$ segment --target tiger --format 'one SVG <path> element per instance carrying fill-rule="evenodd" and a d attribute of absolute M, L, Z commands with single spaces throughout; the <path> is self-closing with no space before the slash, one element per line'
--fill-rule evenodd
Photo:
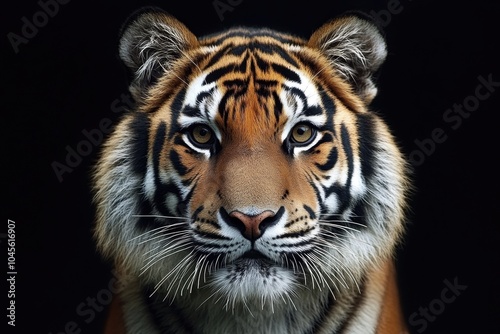
<path fill-rule="evenodd" d="M 129 17 L 119 36 L 119 56 L 130 74 L 129 91 L 136 104 L 119 121 L 103 145 L 92 172 L 94 202 L 96 211 L 94 232 L 97 247 L 104 258 L 111 263 L 119 282 L 116 295 L 110 306 L 103 333 L 202 333 L 206 334 L 225 333 L 405 333 L 407 327 L 402 309 L 395 266 L 396 251 L 401 244 L 407 222 L 411 172 L 397 141 L 383 118 L 369 107 L 377 94 L 376 76 L 388 53 L 385 38 L 379 26 L 363 13 L 348 12 L 325 23 L 306 38 L 268 28 L 237 26 L 199 37 L 169 13 L 157 8 L 146 8 Z"/>

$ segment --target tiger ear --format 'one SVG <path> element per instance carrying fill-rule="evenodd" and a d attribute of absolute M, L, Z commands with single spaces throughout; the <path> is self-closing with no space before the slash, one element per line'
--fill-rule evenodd
<path fill-rule="evenodd" d="M 167 72 L 171 70 L 175 61 L 182 57 L 184 51 L 198 44 L 197 39 L 183 24 L 173 17 L 159 9 L 148 7 L 137 12 L 131 16 L 125 24 L 120 38 L 119 47 L 119 55 L 121 59 L 131 71 L 133 76 L 130 88 L 133 97 L 137 100 L 145 93 L 146 89 Z"/>
<path fill-rule="evenodd" d="M 380 66 L 384 61 L 387 55 L 386 43 L 378 27 L 367 18 L 358 14 L 348 14 L 334 20 L 324 25 L 314 32 L 308 43 L 309 46 L 318 49 L 327 57 L 330 62 L 332 67 L 338 72 L 340 76 L 350 83 L 354 90 L 368 105 L 377 94 L 377 89 L 373 82 L 373 74 Z"/>

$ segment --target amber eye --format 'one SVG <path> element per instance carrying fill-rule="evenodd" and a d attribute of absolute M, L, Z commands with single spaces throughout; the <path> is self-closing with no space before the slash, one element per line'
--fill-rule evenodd
<path fill-rule="evenodd" d="M 316 129 L 312 126 L 306 123 L 300 123 L 296 125 L 295 125 L 292 130 L 290 134 L 290 140 L 293 144 L 298 145 L 306 145 L 310 143 L 315 137 L 316 133 Z"/>
<path fill-rule="evenodd" d="M 190 129 L 189 134 L 191 141 L 196 145 L 202 148 L 205 148 L 213 144 L 215 139 L 215 136 L 213 132 L 208 126 L 200 124 L 196 125 L 195 125 Z"/>

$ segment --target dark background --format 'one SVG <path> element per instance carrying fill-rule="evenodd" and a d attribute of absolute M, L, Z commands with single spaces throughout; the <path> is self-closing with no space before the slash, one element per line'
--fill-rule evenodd
<path fill-rule="evenodd" d="M 52 17 L 38 14 L 47 0 L 3 4 L 1 12 L 1 75 L 2 141 L 8 155 L 2 155 L 3 192 L 2 259 L 2 268 L 7 268 L 6 233 L 7 218 L 16 221 L 16 332 L 24 333 L 97 333 L 106 314 L 100 307 L 105 304 L 110 280 L 109 268 L 96 253 L 91 235 L 94 208 L 91 203 L 89 172 L 99 150 L 99 143 L 84 147 L 85 133 L 98 128 L 104 118 L 116 125 L 125 105 L 119 98 L 127 92 L 127 75 L 117 56 L 117 35 L 122 23 L 131 12 L 145 5 L 157 5 L 172 13 L 199 36 L 233 25 L 262 25 L 308 37 L 313 31 L 329 19 L 347 10 L 356 9 L 378 13 L 387 38 L 389 55 L 379 78 L 379 95 L 372 106 L 385 117 L 414 168 L 415 191 L 407 236 L 398 254 L 398 265 L 403 302 L 407 320 L 413 319 L 409 329 L 416 333 L 499 333 L 500 300 L 498 275 L 500 246 L 498 178 L 498 122 L 500 87 L 493 87 L 489 97 L 481 101 L 473 99 L 481 77 L 500 83 L 499 59 L 500 6 L 498 1 L 426 1 L 422 0 L 358 1 L 332 1 L 302 0 L 291 2 L 232 0 L 232 9 L 219 16 L 212 1 L 155 2 L 137 1 L 102 3 L 75 0 L 52 8 Z M 86 154 L 59 180 L 53 168 L 54 161 L 64 164 L 68 151 L 80 147 Z M 24 23 L 36 19 L 40 27 L 15 50 L 7 37 L 12 33 L 22 37 Z M 470 117 L 445 121 L 447 109 L 469 102 Z M 447 283 L 463 286 L 452 302 L 453 293 L 446 291 Z M 96 298 L 95 311 L 91 311 L 91 298 Z M 439 134 L 432 145 L 432 132 Z M 425 143 L 427 153 L 417 143 Z M 7 301 L 0 307 L 6 313 Z M 425 321 L 424 310 L 430 309 Z M 6 297 L 7 287 L 0 294 Z"/>

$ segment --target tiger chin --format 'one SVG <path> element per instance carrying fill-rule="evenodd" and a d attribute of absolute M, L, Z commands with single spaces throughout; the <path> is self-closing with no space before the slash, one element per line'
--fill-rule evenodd
<path fill-rule="evenodd" d="M 390 333 L 404 333 L 406 326 L 400 309 L 393 257 L 404 230 L 407 197 L 410 187 L 407 165 L 383 119 L 368 108 L 377 92 L 373 76 L 387 56 L 386 44 L 378 28 L 368 19 L 355 13 L 346 14 L 323 25 L 307 39 L 268 29 L 237 27 L 204 37 L 197 37 L 172 16 L 156 8 L 147 8 L 133 15 L 123 28 L 118 53 L 131 73 L 130 91 L 137 105 L 124 116 L 105 143 L 93 173 L 96 213 L 95 235 L 100 252 L 115 265 L 120 289 L 111 307 L 105 333 Z"/>

